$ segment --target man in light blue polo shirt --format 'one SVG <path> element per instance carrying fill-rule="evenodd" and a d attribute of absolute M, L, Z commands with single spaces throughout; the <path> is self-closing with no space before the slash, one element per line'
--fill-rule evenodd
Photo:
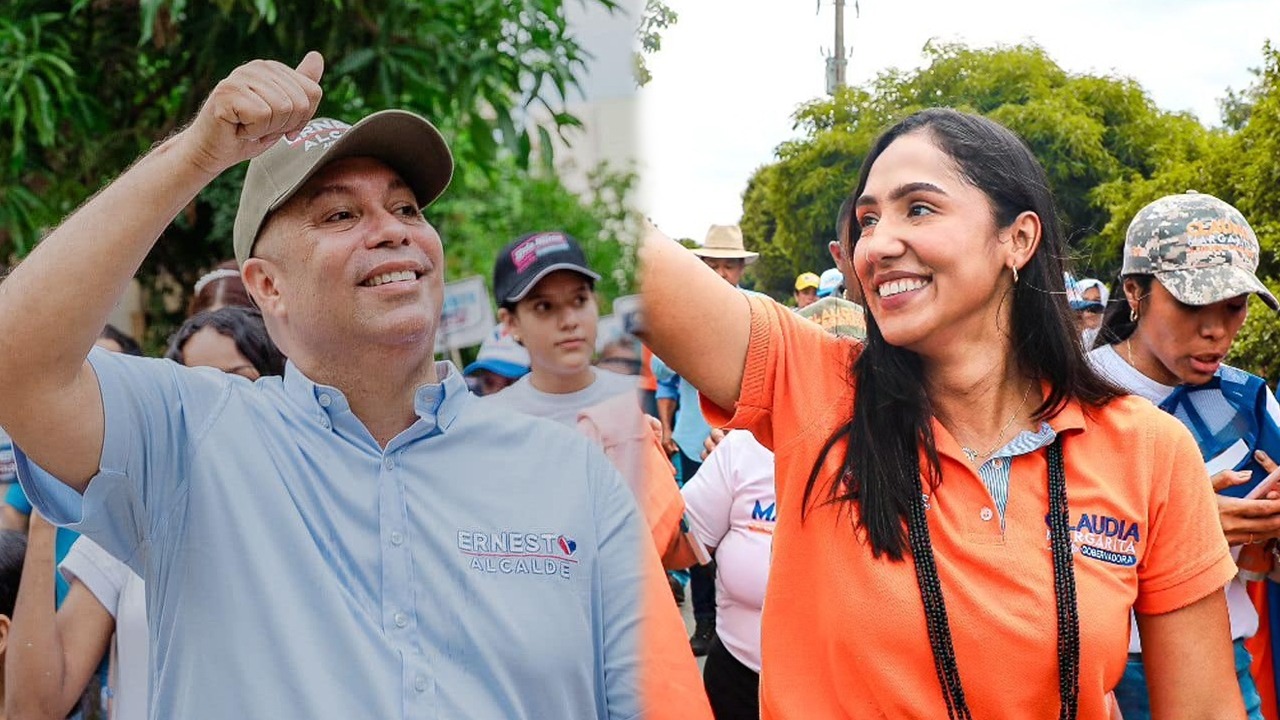
<path fill-rule="evenodd" d="M 571 430 L 538 419 L 498 416 L 470 395 L 457 368 L 434 361 L 432 352 L 443 296 L 443 252 L 439 237 L 420 212 L 448 186 L 453 164 L 443 138 L 425 119 L 399 111 L 378 112 L 353 125 L 312 117 L 319 101 L 323 59 L 313 52 L 296 68 L 259 60 L 239 68 L 217 86 L 190 126 L 161 144 L 62 224 L 0 287 L 0 422 L 16 441 L 20 480 L 36 507 L 57 523 L 77 528 L 145 577 L 152 652 L 152 718 L 632 718 L 641 713 L 637 675 L 642 577 L 661 572 L 631 495 L 601 452 Z M 118 356 L 89 348 L 117 298 L 167 224 L 217 174 L 251 157 L 233 237 L 244 279 L 278 345 L 291 358 L 284 377 L 255 381 L 163 361 Z"/>

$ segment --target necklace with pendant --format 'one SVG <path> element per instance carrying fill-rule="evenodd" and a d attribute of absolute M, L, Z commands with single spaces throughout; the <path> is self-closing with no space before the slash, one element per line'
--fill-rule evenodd
<path fill-rule="evenodd" d="M 984 461 L 1001 447 L 1005 436 L 1020 414 L 1028 398 L 1034 382 L 1028 384 L 1027 389 L 1021 401 L 999 433 L 995 444 L 985 452 L 980 452 L 968 446 L 961 446 L 962 453 L 968 458 L 971 463 L 977 464 L 980 459 Z"/>

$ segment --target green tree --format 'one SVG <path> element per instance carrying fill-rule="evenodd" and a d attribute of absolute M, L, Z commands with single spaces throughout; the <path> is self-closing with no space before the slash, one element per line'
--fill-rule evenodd
<path fill-rule="evenodd" d="M 312 0 L 302 4 L 267 0 L 73 0 L 10 0 L 0 14 L 0 257 L 17 259 L 29 252 L 40 236 L 142 152 L 190 118 L 214 84 L 241 63 L 259 57 L 295 63 L 308 50 L 319 49 L 328 61 L 321 114 L 350 120 L 387 106 L 411 109 L 433 120 L 450 139 L 457 166 L 453 188 L 432 215 L 440 214 L 443 234 L 468 223 L 460 208 L 477 208 L 503 182 L 504 191 L 546 197 L 549 209 L 567 207 L 569 193 L 530 164 L 535 144 L 550 148 L 548 133 L 580 124 L 564 107 L 586 66 L 586 57 L 568 27 L 562 0 Z M 203 269 L 231 255 L 231 226 L 244 167 L 217 179 L 173 224 L 147 260 L 140 275 L 150 287 L 166 281 L 188 288 Z M 553 118 L 551 131 L 525 122 L 534 110 Z M 167 331 L 164 305 L 153 303 L 159 334 Z M 613 9 L 615 0 L 586 0 Z"/>
<path fill-rule="evenodd" d="M 953 44 L 930 44 L 924 49 L 929 62 L 918 71 L 887 71 L 865 86 L 849 88 L 802 106 L 794 116 L 799 139 L 780 145 L 776 162 L 761 168 L 747 184 L 742 222 L 747 243 L 764 256 L 756 273 L 763 289 L 784 298 L 797 272 L 831 266 L 825 246 L 833 237 L 838 206 L 853 188 L 871 142 L 891 123 L 922 108 L 944 106 L 987 115 L 1021 134 L 1046 168 L 1068 236 L 1082 252 L 1077 260 L 1084 271 L 1097 272 L 1113 260 L 1087 241 L 1109 224 L 1109 208 L 1094 194 L 1101 185 L 1122 178 L 1145 178 L 1206 154 L 1214 135 L 1190 116 L 1160 111 L 1146 93 L 1132 80 L 1067 73 L 1040 48 L 1030 45 L 976 49 Z"/>
<path fill-rule="evenodd" d="M 634 73 L 637 85 L 644 86 L 653 78 L 647 66 L 646 57 L 661 50 L 661 32 L 678 22 L 678 14 L 661 0 L 646 0 L 638 32 L 640 50 L 634 54 Z"/>

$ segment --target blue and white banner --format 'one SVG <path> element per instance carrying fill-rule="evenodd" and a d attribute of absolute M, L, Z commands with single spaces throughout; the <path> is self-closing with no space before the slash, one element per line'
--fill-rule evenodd
<path fill-rule="evenodd" d="M 440 326 L 437 334 L 435 352 L 440 353 L 477 345 L 483 342 L 496 323 L 492 303 L 483 277 L 474 276 L 454 282 L 446 283 L 444 291 L 444 301 Z"/>

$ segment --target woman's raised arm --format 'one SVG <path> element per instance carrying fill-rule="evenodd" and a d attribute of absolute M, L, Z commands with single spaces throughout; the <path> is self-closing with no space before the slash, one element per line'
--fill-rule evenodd
<path fill-rule="evenodd" d="M 647 222 L 641 238 L 640 283 L 644 306 L 642 339 L 654 353 L 716 405 L 730 410 L 740 396 L 750 329 L 750 309 L 745 294 L 723 280 L 697 257 Z"/>

